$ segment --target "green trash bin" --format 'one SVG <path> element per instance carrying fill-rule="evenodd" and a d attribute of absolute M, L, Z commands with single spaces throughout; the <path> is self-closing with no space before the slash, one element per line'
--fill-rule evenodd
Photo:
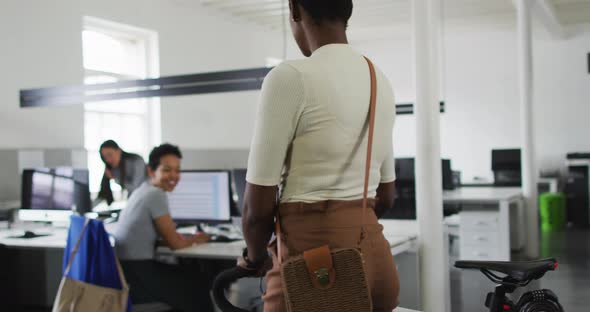
<path fill-rule="evenodd" d="M 560 230 L 565 228 L 566 222 L 566 215 L 565 217 L 566 206 L 565 208 L 566 202 L 565 195 L 562 193 L 544 193 L 539 196 L 539 203 L 541 222 L 541 227 L 543 231 Z"/>

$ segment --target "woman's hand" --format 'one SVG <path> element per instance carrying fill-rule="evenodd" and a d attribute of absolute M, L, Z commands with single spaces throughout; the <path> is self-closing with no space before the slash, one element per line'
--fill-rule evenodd
<path fill-rule="evenodd" d="M 202 232 L 198 232 L 197 234 L 191 235 L 183 235 L 179 233 L 177 233 L 178 238 L 182 240 L 191 244 L 202 244 L 207 243 L 210 239 L 210 238 L 206 233 Z"/>
<path fill-rule="evenodd" d="M 267 255 L 266 257 L 261 260 L 255 263 L 250 261 L 247 255 L 247 249 L 244 249 L 243 255 L 237 259 L 237 266 L 241 267 L 247 270 L 252 271 L 251 277 L 261 277 L 265 276 L 267 272 L 271 269 L 273 265 L 272 258 Z"/>
<path fill-rule="evenodd" d="M 199 233 L 195 235 L 184 236 L 176 231 L 176 226 L 171 217 L 170 214 L 166 214 L 160 217 L 159 217 L 154 220 L 158 234 L 163 238 L 167 246 L 174 250 L 189 247 L 196 243 L 197 244 L 201 244 L 207 242 L 209 238 L 205 233 Z"/>
<path fill-rule="evenodd" d="M 210 239 L 210 238 L 206 233 L 202 232 L 198 232 L 198 233 L 194 235 L 192 240 L 194 244 L 202 244 L 207 243 Z"/>

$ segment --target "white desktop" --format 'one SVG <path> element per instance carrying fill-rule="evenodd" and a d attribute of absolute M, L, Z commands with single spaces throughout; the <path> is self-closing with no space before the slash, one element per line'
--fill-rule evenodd
<path fill-rule="evenodd" d="M 89 207 L 90 197 L 88 189 L 88 174 L 87 170 L 68 167 L 60 167 L 56 168 L 45 168 L 25 169 L 22 174 L 21 205 L 18 215 L 18 221 L 46 222 L 67 225 L 72 214 L 77 211 L 86 211 Z"/>

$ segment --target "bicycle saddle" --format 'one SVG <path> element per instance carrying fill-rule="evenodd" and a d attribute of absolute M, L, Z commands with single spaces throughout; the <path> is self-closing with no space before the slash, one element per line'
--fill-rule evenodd
<path fill-rule="evenodd" d="M 514 262 L 496 261 L 455 261 L 455 267 L 465 269 L 476 269 L 500 272 L 509 276 L 519 282 L 523 282 L 534 279 L 537 279 L 543 276 L 547 271 L 556 269 L 558 264 L 554 258 L 531 261 Z"/>

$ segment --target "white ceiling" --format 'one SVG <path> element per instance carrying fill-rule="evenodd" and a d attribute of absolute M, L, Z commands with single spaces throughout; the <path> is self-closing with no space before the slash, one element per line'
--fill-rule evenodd
<path fill-rule="evenodd" d="M 558 18 L 563 25 L 572 25 L 586 23 L 590 23 L 590 0 L 552 0 L 557 12 Z"/>
<path fill-rule="evenodd" d="M 355 0 L 354 5 L 354 14 L 350 21 L 350 33 L 357 34 L 366 34 L 379 29 L 403 28 L 411 24 L 411 0 Z M 513 0 L 443 0 L 443 17 L 446 24 L 455 25 L 464 24 L 469 27 L 474 23 L 480 25 L 484 24 L 494 26 L 508 23 L 513 26 L 515 9 Z M 283 13 L 288 11 L 288 0 L 200 0 L 201 5 L 231 15 L 240 20 L 244 20 L 266 28 L 279 30 L 283 28 L 284 18 Z M 555 8 L 558 20 L 565 26 L 582 23 L 590 23 L 590 0 L 549 0 Z"/>
<path fill-rule="evenodd" d="M 288 11 L 287 0 L 200 0 L 203 5 L 215 8 L 238 17 L 272 28 L 281 28 L 283 19 L 282 13 Z M 410 21 L 411 13 L 411 0 L 356 0 L 354 4 L 354 13 L 349 26 L 361 28 L 406 23 Z M 500 13 L 504 13 L 513 10 L 510 0 L 445 0 L 445 16 L 452 18 L 464 16 L 473 16 Z"/>

